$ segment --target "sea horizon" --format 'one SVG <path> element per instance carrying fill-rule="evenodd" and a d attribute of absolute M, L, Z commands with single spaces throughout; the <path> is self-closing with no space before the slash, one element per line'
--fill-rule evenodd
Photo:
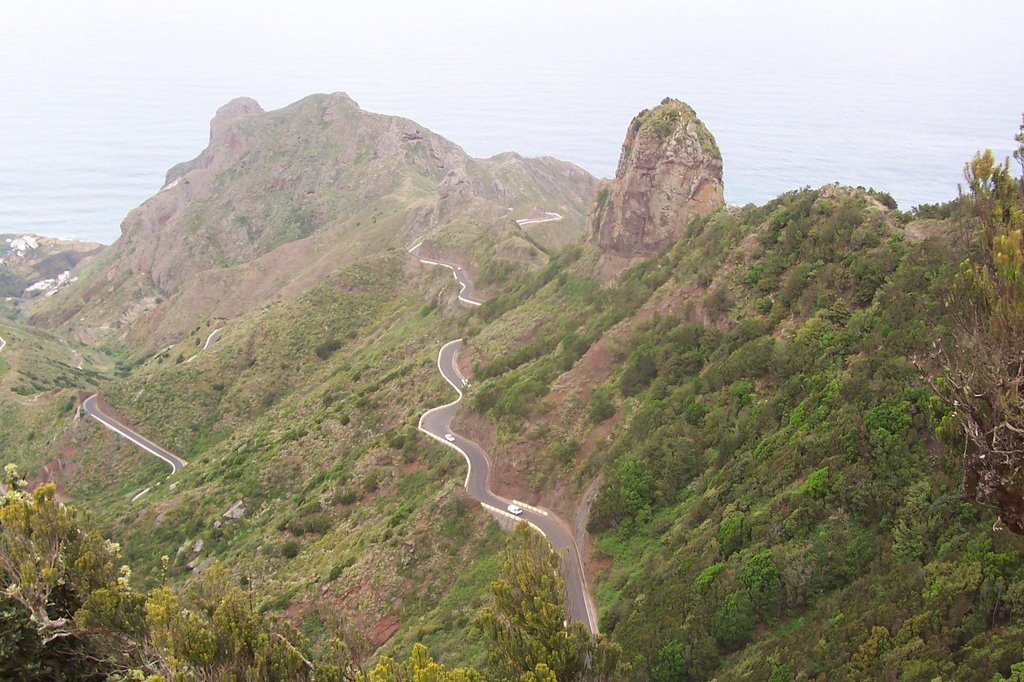
<path fill-rule="evenodd" d="M 627 126 L 634 115 L 670 96 L 688 102 L 716 137 L 724 159 L 725 200 L 731 204 L 763 203 L 789 190 L 835 182 L 889 192 L 903 208 L 955 198 L 964 163 L 978 150 L 992 148 L 1000 159 L 1008 155 L 1024 109 L 1019 73 L 1024 72 L 1024 48 L 978 68 L 976 56 L 1024 17 L 1021 7 L 984 6 L 970 12 L 954 3 L 908 3 L 879 19 L 868 2 L 841 8 L 828 21 L 844 21 L 843 39 L 817 41 L 823 20 L 804 2 L 769 10 L 735 3 L 717 11 L 654 3 L 667 20 L 637 33 L 621 30 L 619 17 L 609 9 L 543 5 L 540 16 L 481 17 L 458 12 L 459 2 L 441 5 L 436 16 L 386 21 L 382 9 L 306 7 L 278 16 L 247 15 L 246 30 L 219 34 L 216 23 L 234 21 L 230 6 L 205 9 L 204 22 L 191 21 L 187 10 L 143 31 L 133 5 L 114 2 L 103 13 L 76 12 L 52 0 L 36 8 L 0 8 L 1 89 L 6 104 L 0 113 L 0 232 L 113 242 L 127 213 L 158 191 L 169 167 L 195 157 L 207 144 L 209 121 L 218 107 L 238 96 L 252 97 L 270 111 L 317 92 L 345 91 L 367 111 L 409 118 L 460 145 L 475 158 L 512 150 L 524 156 L 550 156 L 577 164 L 598 177 L 613 177 Z M 774 41 L 773 30 L 790 30 L 791 41 Z"/>

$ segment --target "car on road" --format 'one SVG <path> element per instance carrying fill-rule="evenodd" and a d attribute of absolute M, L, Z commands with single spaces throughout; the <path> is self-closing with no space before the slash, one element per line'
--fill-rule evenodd
<path fill-rule="evenodd" d="M 445 433 L 444 436 L 445 440 L 449 442 L 453 442 L 455 441 L 455 437 L 450 433 Z"/>
<path fill-rule="evenodd" d="M 512 514 L 518 516 L 523 513 L 523 509 L 515 504 L 509 504 L 507 507 L 507 511 Z"/>
<path fill-rule="evenodd" d="M 467 387 L 469 386 L 469 382 L 467 379 L 463 378 L 461 380 L 461 384 L 463 387 Z"/>

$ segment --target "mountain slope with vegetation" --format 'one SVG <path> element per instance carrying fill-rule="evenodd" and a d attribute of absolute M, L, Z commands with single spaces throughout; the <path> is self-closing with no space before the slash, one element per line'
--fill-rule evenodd
<path fill-rule="evenodd" d="M 407 281 L 408 255 L 392 252 L 340 271 L 325 283 L 290 303 L 280 303 L 227 325 L 216 344 L 185 361 L 198 347 L 187 341 L 141 366 L 128 378 L 104 383 L 104 398 L 122 417 L 190 463 L 169 482 L 158 465 L 149 470 L 151 491 L 135 502 L 139 482 L 96 510 L 94 520 L 119 536 L 138 579 L 148 586 L 161 574 L 173 581 L 188 579 L 192 570 L 219 558 L 237 578 L 251 582 L 265 608 L 285 612 L 301 623 L 313 641 L 320 643 L 327 632 L 342 634 L 360 661 L 404 627 L 398 640 L 423 639 L 445 653 L 452 642 L 465 639 L 465 620 L 452 616 L 460 608 L 472 611 L 481 604 L 500 536 L 455 483 L 462 480 L 462 459 L 414 433 L 419 413 L 446 393 L 432 364 L 440 339 L 451 334 L 460 308 L 447 306 L 455 291 L 443 273 L 413 266 L 422 275 Z M 141 465 L 156 461 L 91 423 L 66 422 L 53 445 L 71 451 L 79 474 L 62 482 L 61 491 L 75 499 L 91 500 L 103 483 L 109 451 L 123 449 Z M 246 510 L 241 520 L 227 520 L 221 515 L 241 499 Z M 162 554 L 173 559 L 166 569 L 159 563 Z M 471 648 L 459 652 L 474 661 Z M 445 616 L 430 612 L 444 605 Z"/>
<path fill-rule="evenodd" d="M 634 212 L 658 186 L 606 187 L 592 196 L 590 243 L 546 244 L 507 217 L 478 225 L 475 198 L 429 229 L 365 245 L 300 292 L 225 316 L 199 314 L 157 353 L 90 376 L 122 418 L 190 462 L 169 480 L 157 462 L 76 416 L 76 394 L 69 389 L 16 410 L 31 429 L 5 432 L 7 447 L 34 482 L 56 453 L 71 465 L 57 484 L 28 497 L 12 474 L 0 518 L 41 518 L 77 538 L 52 496 L 61 493 L 93 511 L 86 525 L 122 542 L 122 550 L 92 548 L 89 578 L 30 621 L 46 582 L 27 583 L 6 565 L 3 584 L 35 584 L 1 602 L 23 651 L 72 656 L 46 640 L 47 619 L 69 618 L 85 651 L 111 651 L 110 642 L 127 636 L 119 670 L 226 679 L 246 665 L 270 678 L 371 679 L 655 680 L 800 679 L 998 680 L 1024 663 L 1024 539 L 1013 530 L 1020 483 L 991 453 L 1019 455 L 1012 441 L 1021 402 L 1006 363 L 984 363 L 982 348 L 1019 361 L 1023 186 L 1004 166 L 981 154 L 968 166 L 968 195 L 945 204 L 902 213 L 886 193 L 834 185 L 790 192 L 762 206 L 715 207 L 706 194 L 677 193 L 658 213 L 696 215 L 669 227 L 676 240 L 648 257 L 621 245 L 643 243 L 654 215 Z M 562 626 L 559 579 L 542 541 L 518 530 L 499 559 L 504 537 L 461 488 L 465 463 L 415 429 L 419 415 L 449 394 L 434 365 L 441 343 L 463 336 L 461 367 L 472 380 L 455 427 L 484 446 L 493 462 L 495 491 L 553 509 L 580 527 L 605 640 Z M 671 100 L 639 117 L 637 131 L 680 130 L 713 160 L 713 137 L 684 104 Z M 425 236 L 422 253 L 460 261 L 491 297 L 479 308 L 460 306 L 450 271 L 423 266 L 404 249 Z M 958 378 L 985 370 L 986 390 L 966 409 Z M 251 633 L 254 645 L 222 658 L 236 644 L 217 622 Z M 171 184 L 217 163 L 202 157 L 170 172 Z M 0 521 L 3 540 L 26 551 L 18 523 Z M 205 628 L 216 645 L 208 656 L 193 638 Z M 999 442 L 985 441 L 986 423 L 1006 428 Z M 631 210 L 601 211 L 612 192 Z M 132 566 L 131 580 L 114 576 L 120 560 Z M 667 163 L 678 152 L 651 141 Z M 92 540 L 75 540 L 68 551 L 88 551 Z M 241 102 L 242 120 L 262 115 Z M 522 166 L 509 155 L 489 161 Z M 609 252 L 600 234 L 617 235 Z"/>
<path fill-rule="evenodd" d="M 121 238 L 78 273 L 79 281 L 41 304 L 32 314 L 34 324 L 60 328 L 89 343 L 104 341 L 152 351 L 179 340 L 202 316 L 231 317 L 277 300 L 288 300 L 318 284 L 339 266 L 391 248 L 405 249 L 426 238 L 474 241 L 486 234 L 492 247 L 536 258 L 542 249 L 574 239 L 584 231 L 585 207 L 594 193 L 594 178 L 578 167 L 551 158 L 529 159 L 510 153 L 487 159 L 472 159 L 460 147 L 409 120 L 365 112 L 344 93 L 311 96 L 282 109 L 265 113 L 254 100 L 241 98 L 222 107 L 212 121 L 209 146 L 197 158 L 170 169 L 165 187 L 124 219 Z M 519 229 L 512 219 L 546 209 L 564 215 L 557 233 Z"/>
<path fill-rule="evenodd" d="M 729 208 L 693 221 L 672 249 L 625 272 L 615 284 L 603 286 L 595 253 L 584 253 L 564 271 L 522 282 L 532 295 L 501 295 L 480 310 L 482 319 L 495 318 L 465 344 L 473 354 L 475 415 L 464 415 L 460 429 L 472 429 L 493 455 L 505 490 L 571 514 L 595 475 L 604 480 L 588 514 L 595 548 L 591 560 L 604 631 L 632 657 L 637 680 L 825 677 L 829 679 L 989 679 L 1023 658 L 1024 545 L 987 506 L 1006 516 L 1016 508 L 968 489 L 985 507 L 964 500 L 963 436 L 953 398 L 941 402 L 929 386 L 950 367 L 927 362 L 938 342 L 957 355 L 957 328 L 972 338 L 988 328 L 987 311 L 1004 308 L 973 303 L 975 327 L 963 326 L 954 287 L 966 256 L 996 252 L 1018 274 L 1020 241 L 1021 181 L 982 181 L 982 209 L 960 200 L 944 208 L 947 221 L 915 221 L 884 194 L 833 186 L 790 193 L 762 207 Z M 1019 361 L 1022 343 L 1004 335 L 1000 349 Z M 1004 494 L 1019 501 L 1022 486 L 1004 477 Z M 994 205 L 1000 227 L 982 230 Z M 1020 398 L 1012 397 L 1005 410 L 1014 415 Z M 966 362 L 985 358 L 977 347 Z"/>

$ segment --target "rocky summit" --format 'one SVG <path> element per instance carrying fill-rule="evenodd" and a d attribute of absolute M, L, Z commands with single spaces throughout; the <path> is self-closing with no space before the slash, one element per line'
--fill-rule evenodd
<path fill-rule="evenodd" d="M 652 255 L 661 251 L 678 239 L 691 217 L 708 213 L 723 205 L 722 158 L 714 137 L 690 106 L 679 100 L 666 98 L 659 106 L 639 113 L 630 124 L 623 146 L 614 182 L 600 191 L 591 216 L 591 240 L 605 251 L 628 257 Z"/>

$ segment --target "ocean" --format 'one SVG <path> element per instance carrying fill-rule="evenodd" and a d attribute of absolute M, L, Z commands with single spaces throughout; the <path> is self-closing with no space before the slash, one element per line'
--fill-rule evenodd
<path fill-rule="evenodd" d="M 511 149 L 527 156 L 548 155 L 574 162 L 597 176 L 613 176 L 630 117 L 670 95 L 690 103 L 716 137 L 724 157 L 726 201 L 734 204 L 761 203 L 791 189 L 834 182 L 872 187 L 892 193 L 902 208 L 954 198 L 965 160 L 986 146 L 1008 156 L 1024 110 L 1024 48 L 1012 33 L 1024 22 L 1024 10 L 1015 3 L 981 3 L 974 11 L 951 3 L 852 3 L 822 17 L 817 3 L 784 3 L 782 11 L 734 2 L 723 11 L 665 2 L 608 6 L 583 2 L 525 3 L 473 12 L 473 3 L 441 3 L 428 14 L 416 3 L 330 5 L 300 2 L 288 9 L 260 3 L 166 6 L 112 2 L 90 9 L 53 0 L 31 8 L 3 5 L 0 17 L 0 233 L 29 233 L 112 243 L 125 214 L 159 189 L 169 166 L 197 155 L 206 144 L 209 120 L 218 106 L 237 96 L 252 96 L 270 110 L 315 92 L 346 91 L 366 110 L 409 117 L 482 157 Z"/>

